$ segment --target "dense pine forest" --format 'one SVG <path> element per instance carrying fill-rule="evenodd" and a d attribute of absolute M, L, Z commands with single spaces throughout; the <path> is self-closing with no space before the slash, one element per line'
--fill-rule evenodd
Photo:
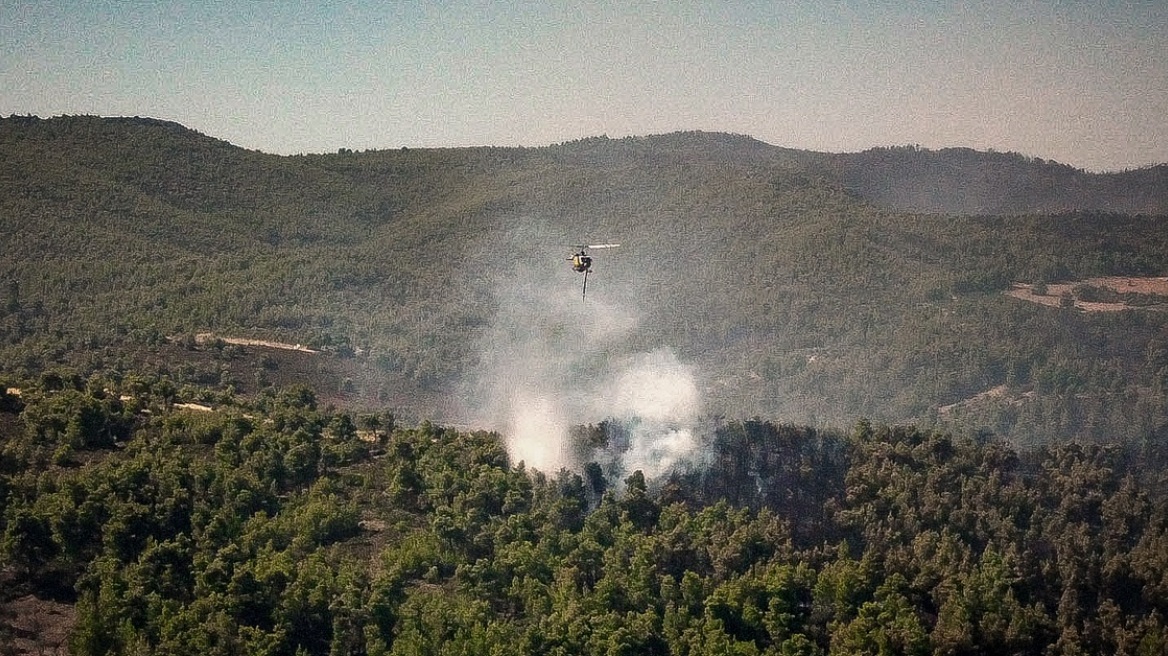
<path fill-rule="evenodd" d="M 699 133 L 579 141 L 538 148 L 407 149 L 282 157 L 246 150 L 168 122 L 142 118 L 0 118 L 0 627 L 0 653 L 351 654 L 1168 654 L 1168 183 L 1165 166 L 1100 175 L 1017 154 L 897 147 L 840 155 L 782 149 L 739 135 Z M 568 454 L 565 469 L 518 456 L 507 410 L 529 402 L 571 428 L 545 442 Z M 586 295 L 564 258 L 582 243 L 621 242 L 598 258 Z M 650 471 L 635 432 L 648 426 L 686 447 Z M 649 387 L 648 409 L 613 400 Z M 634 378 L 650 366 L 674 377 Z"/>
<path fill-rule="evenodd" d="M 266 393 L 251 401 L 221 397 L 216 412 L 174 404 L 174 384 L 164 379 L 84 380 L 49 374 L 37 387 L 2 397 L 3 588 L 27 605 L 31 597 L 77 605 L 68 645 L 72 653 L 229 654 L 1163 654 L 1168 647 L 1168 510 L 1163 443 L 1114 447 L 1063 445 L 1020 452 L 994 437 L 972 438 L 859 422 L 850 431 L 824 431 L 757 420 L 723 423 L 709 438 L 703 459 L 654 482 L 635 471 L 615 479 L 593 462 L 580 473 L 534 471 L 511 461 L 496 435 L 423 425 L 401 428 L 390 415 L 353 415 L 322 406 L 306 387 Z M 602 426 L 592 426 L 594 455 L 619 447 Z M 11 650 L 20 632 L 0 634 Z"/>

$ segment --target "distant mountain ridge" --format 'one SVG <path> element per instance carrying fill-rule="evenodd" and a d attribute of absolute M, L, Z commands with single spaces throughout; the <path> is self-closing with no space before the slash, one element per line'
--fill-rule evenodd
<path fill-rule="evenodd" d="M 1080 211 L 1101 211 L 1128 214 L 1158 215 L 1168 213 L 1168 164 L 1114 173 L 1091 173 L 1066 165 L 1013 153 L 985 152 L 964 148 L 930 150 L 912 146 L 869 149 L 863 152 L 825 156 L 825 165 L 838 176 L 845 188 L 870 202 L 894 210 L 924 213 L 978 215 L 999 215 Z"/>
<path fill-rule="evenodd" d="M 554 148 L 578 152 L 588 151 L 608 153 L 646 151 L 687 153 L 690 158 L 700 153 L 747 162 L 781 162 L 801 167 L 858 198 L 885 209 L 922 214 L 987 215 L 1052 214 L 1080 211 L 1097 211 L 1136 215 L 1168 215 L 1168 163 L 1119 172 L 1094 173 L 1056 162 L 1009 152 L 983 151 L 958 147 L 933 150 L 916 146 L 877 147 L 854 153 L 829 153 L 794 149 L 772 145 L 749 136 L 727 133 L 692 131 L 618 139 L 595 137 L 557 144 Z"/>
<path fill-rule="evenodd" d="M 924 214 L 984 215 L 1052 214 L 1076 211 L 1097 211 L 1136 215 L 1168 215 L 1168 163 L 1119 172 L 1094 173 L 1049 160 L 1009 152 L 983 151 L 960 147 L 933 150 L 912 145 L 879 147 L 853 153 L 828 153 L 795 149 L 772 145 L 747 135 L 699 131 L 682 132 L 615 139 L 602 136 L 585 138 L 542 147 L 513 150 L 546 150 L 590 156 L 594 164 L 603 165 L 617 157 L 664 156 L 669 153 L 685 158 L 710 157 L 753 163 L 763 161 L 801 168 L 856 197 L 883 209 Z M 169 139 L 205 151 L 209 148 L 223 147 L 259 155 L 169 121 L 138 117 L 107 118 L 87 116 L 50 118 L 15 116 L 0 119 L 0 130 L 20 130 L 26 137 L 59 139 L 99 137 L 103 134 L 136 141 L 128 145 L 138 146 Z M 509 150 L 490 146 L 443 148 L 448 151 Z"/>

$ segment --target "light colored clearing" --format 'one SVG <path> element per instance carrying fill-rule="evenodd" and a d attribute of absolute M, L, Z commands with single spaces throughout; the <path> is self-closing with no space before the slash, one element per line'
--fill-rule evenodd
<path fill-rule="evenodd" d="M 1070 295 L 1073 299 L 1073 307 L 1088 312 L 1103 312 L 1145 308 L 1145 306 L 1133 306 L 1123 302 L 1113 303 L 1088 302 L 1073 298 L 1073 289 L 1079 285 L 1108 288 L 1118 293 L 1135 293 L 1162 296 L 1168 301 L 1168 277 L 1145 278 L 1137 277 L 1113 276 L 1092 278 L 1080 281 L 1046 284 L 1046 294 L 1041 295 L 1033 293 L 1033 285 L 1025 283 L 1014 283 L 1011 289 L 1004 293 L 1014 298 L 1053 307 L 1060 307 L 1065 295 Z"/>
<path fill-rule="evenodd" d="M 967 399 L 951 404 L 939 407 L 938 412 L 942 415 L 948 415 L 954 410 L 976 404 L 981 401 L 1005 399 L 1011 405 L 1021 405 L 1023 401 L 1034 396 L 1034 391 L 1026 392 L 1018 396 L 1010 398 L 1007 385 L 1002 384 L 979 393 Z"/>
<path fill-rule="evenodd" d="M 320 351 L 298 344 L 291 344 L 264 340 L 260 340 L 244 338 L 220 337 L 212 333 L 201 333 L 196 335 L 196 343 L 203 344 L 217 340 L 229 344 L 245 346 L 256 346 L 296 351 L 315 354 Z"/>
<path fill-rule="evenodd" d="M 19 397 L 22 396 L 22 389 L 13 387 L 9 387 L 5 389 L 7 395 Z"/>
<path fill-rule="evenodd" d="M 173 407 L 178 408 L 207 412 L 213 411 L 212 407 L 200 404 L 192 403 L 176 403 Z"/>
<path fill-rule="evenodd" d="M 1007 392 L 1007 385 L 1000 385 L 980 393 L 968 399 L 940 407 L 938 411 L 942 414 L 947 414 L 953 411 L 957 407 L 970 404 L 982 399 L 1001 398 L 1005 396 Z"/>

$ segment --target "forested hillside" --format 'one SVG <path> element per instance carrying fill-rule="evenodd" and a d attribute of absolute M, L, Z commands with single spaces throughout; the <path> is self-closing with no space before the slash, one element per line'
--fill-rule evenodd
<path fill-rule="evenodd" d="M 500 360 L 539 356 L 526 370 L 552 371 L 557 394 L 603 394 L 605 372 L 639 353 L 666 349 L 695 373 L 703 413 L 733 417 L 761 416 L 824 427 L 849 425 L 858 417 L 994 433 L 1021 442 L 1134 439 L 1163 434 L 1168 423 L 1168 333 L 1163 296 L 1149 296 L 1124 312 L 1092 313 L 1028 303 L 1003 295 L 1015 281 L 1040 285 L 1106 275 L 1168 276 L 1168 236 L 1163 216 L 1129 216 L 1080 207 L 1080 187 L 1053 185 L 1046 193 L 1064 213 L 1010 216 L 916 215 L 882 209 L 882 203 L 943 178 L 913 179 L 903 161 L 952 156 L 899 151 L 836 157 L 778 148 L 742 136 L 692 133 L 614 140 L 598 138 L 540 148 L 411 149 L 282 157 L 247 151 L 170 123 L 144 119 L 14 118 L 0 120 L 0 369 L 14 387 L 57 365 L 119 378 L 143 369 L 178 381 L 254 393 L 285 379 L 282 356 L 197 341 L 201 333 L 303 344 L 323 352 L 296 371 L 331 401 L 357 408 L 389 407 L 416 418 L 474 424 L 483 418 Z M 1112 198 L 1165 198 L 1156 184 L 1072 171 L 1067 174 Z M 563 262 L 575 244 L 618 241 L 622 247 L 598 257 L 586 301 L 580 299 L 580 278 Z M 991 165 L 1038 176 L 1066 167 L 983 154 Z M 855 181 L 857 166 L 873 180 L 903 181 L 887 198 Z M 603 421 L 605 416 L 573 416 L 578 423 Z"/>
<path fill-rule="evenodd" d="M 847 189 L 870 201 L 893 210 L 926 213 L 1014 215 L 1032 213 L 1052 214 L 1073 211 L 1090 211 L 1150 215 L 1168 215 L 1168 163 L 1142 169 L 1105 173 L 1089 173 L 1066 165 L 1014 153 L 980 152 L 965 148 L 931 150 L 913 146 L 877 148 L 858 153 L 827 156 L 825 165 L 835 170 Z"/>
<path fill-rule="evenodd" d="M 271 390 L 252 400 L 220 395 L 216 412 L 175 405 L 170 379 L 86 380 L 48 372 L 34 387 L 0 396 L 0 560 L 0 649 L 44 653 L 67 645 L 76 654 L 657 654 L 1162 654 L 1168 646 L 1168 512 L 1164 444 L 1157 442 L 1116 447 L 1063 445 L 1019 452 L 997 438 L 972 439 L 861 422 L 846 432 L 754 421 L 722 423 L 705 444 L 706 457 L 655 483 L 638 472 L 604 472 L 597 463 L 620 446 L 602 425 L 583 472 L 536 472 L 510 460 L 497 435 L 451 431 L 428 423 L 403 429 L 387 414 L 355 415 L 320 406 L 308 388 Z M 37 637 L 49 606 L 73 622 L 65 643 Z"/>

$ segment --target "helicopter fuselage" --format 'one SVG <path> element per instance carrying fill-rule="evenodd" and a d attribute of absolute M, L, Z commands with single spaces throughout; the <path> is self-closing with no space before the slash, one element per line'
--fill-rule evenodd
<path fill-rule="evenodd" d="M 592 258 L 583 252 L 581 252 L 574 255 L 570 258 L 574 270 L 581 273 L 585 273 L 589 271 L 592 263 Z"/>
<path fill-rule="evenodd" d="M 592 261 L 592 257 L 587 253 L 587 249 L 596 248 L 604 249 L 618 247 L 620 244 L 611 243 L 606 244 L 590 245 L 578 245 L 580 250 L 567 259 L 572 263 L 572 267 L 575 271 L 584 274 L 582 292 L 582 300 L 586 295 L 587 289 L 588 275 L 591 269 Z"/>

